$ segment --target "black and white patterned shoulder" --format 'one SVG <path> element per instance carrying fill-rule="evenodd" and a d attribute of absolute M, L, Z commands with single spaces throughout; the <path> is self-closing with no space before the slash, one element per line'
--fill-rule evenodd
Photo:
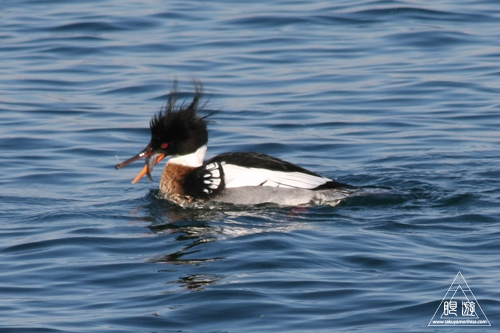
<path fill-rule="evenodd" d="M 224 178 L 224 172 L 221 163 L 217 162 L 211 162 L 201 166 L 201 167 L 195 169 L 186 176 L 184 183 L 184 189 L 187 194 L 196 197 L 207 197 L 220 191 L 225 187 Z"/>
<path fill-rule="evenodd" d="M 203 175 L 203 182 L 205 186 L 203 190 L 206 194 L 211 194 L 215 191 L 219 189 L 223 183 L 223 174 L 222 163 L 213 162 L 205 165 L 204 168 L 205 172 Z"/>

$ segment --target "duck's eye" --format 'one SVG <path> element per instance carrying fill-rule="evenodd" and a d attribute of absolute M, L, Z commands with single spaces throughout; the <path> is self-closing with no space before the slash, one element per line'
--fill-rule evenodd
<path fill-rule="evenodd" d="M 168 147 L 168 143 L 164 143 L 160 146 L 162 149 L 166 149 Z"/>

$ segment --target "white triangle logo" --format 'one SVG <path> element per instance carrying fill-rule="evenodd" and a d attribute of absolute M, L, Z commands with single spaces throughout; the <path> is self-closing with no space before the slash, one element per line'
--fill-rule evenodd
<path fill-rule="evenodd" d="M 442 300 L 428 325 L 429 326 L 491 326 L 479 303 L 475 297 L 460 271 L 459 271 Z"/>

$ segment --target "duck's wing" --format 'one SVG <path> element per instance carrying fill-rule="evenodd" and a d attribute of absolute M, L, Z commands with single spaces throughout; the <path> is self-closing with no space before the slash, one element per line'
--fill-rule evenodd
<path fill-rule="evenodd" d="M 228 153 L 219 155 L 207 161 L 202 168 L 214 170 L 215 176 L 219 175 L 223 175 L 223 180 L 219 183 L 226 188 L 234 188 L 246 186 L 265 186 L 291 188 L 298 188 L 316 190 L 330 188 L 340 188 L 344 185 L 336 182 L 293 164 L 265 154 L 249 152 L 239 152 L 237 153 Z"/>

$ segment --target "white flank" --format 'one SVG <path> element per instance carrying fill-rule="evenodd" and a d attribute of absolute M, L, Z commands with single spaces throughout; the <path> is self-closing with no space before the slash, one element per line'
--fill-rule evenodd
<path fill-rule="evenodd" d="M 189 154 L 183 155 L 176 155 L 170 158 L 171 159 L 167 162 L 170 163 L 191 167 L 198 167 L 202 165 L 206 154 L 207 149 L 207 145 L 203 145 L 203 146 L 199 148 L 194 152 Z"/>
<path fill-rule="evenodd" d="M 331 180 L 325 177 L 316 176 L 299 172 L 292 172 L 276 171 L 260 168 L 249 168 L 236 165 L 223 163 L 222 165 L 224 171 L 226 188 L 234 188 L 246 186 L 262 186 L 279 187 L 292 188 L 313 189 Z"/>

